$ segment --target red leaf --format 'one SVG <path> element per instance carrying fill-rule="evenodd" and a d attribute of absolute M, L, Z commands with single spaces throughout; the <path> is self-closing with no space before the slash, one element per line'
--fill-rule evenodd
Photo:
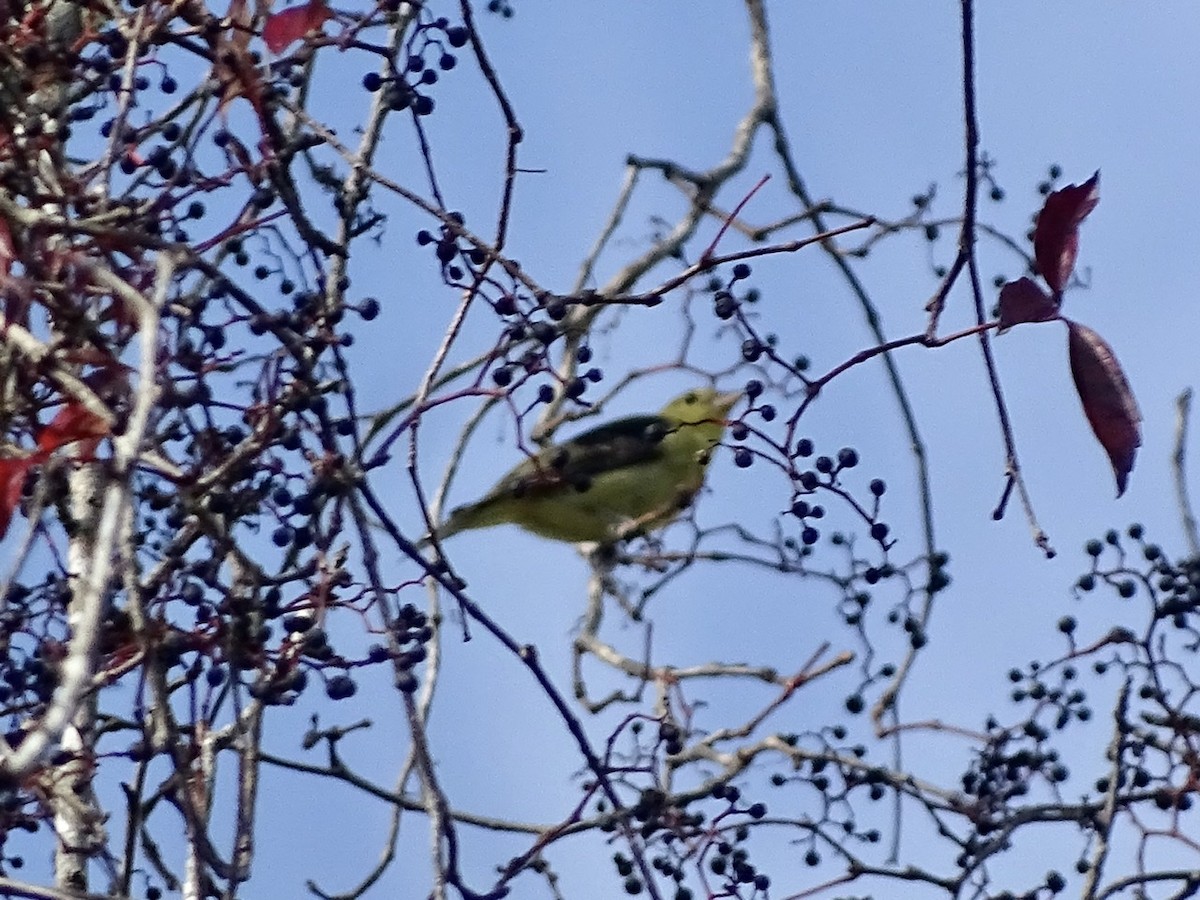
<path fill-rule="evenodd" d="M 1071 371 L 1086 416 L 1099 442 L 1109 456 L 1116 480 L 1118 497 L 1125 492 L 1128 475 L 1133 468 L 1136 451 L 1141 443 L 1141 414 L 1123 371 L 1110 346 L 1092 329 L 1067 319 L 1069 338 L 1069 355 Z"/>
<path fill-rule="evenodd" d="M 232 100 L 243 95 L 261 119 L 265 116 L 264 85 L 259 69 L 254 64 L 250 52 L 232 41 L 222 42 L 221 56 L 214 68 L 222 85 L 222 92 L 218 107 L 222 114 L 228 116 L 227 109 Z"/>
<path fill-rule="evenodd" d="M 1069 185 L 1050 194 L 1046 199 L 1036 225 L 1034 239 L 1035 258 L 1040 272 L 1055 295 L 1060 294 L 1065 287 L 1074 268 L 1078 250 L 1078 227 L 1099 202 L 1098 186 L 1099 171 L 1082 185 Z"/>
<path fill-rule="evenodd" d="M 109 433 L 109 426 L 103 419 L 89 411 L 77 401 L 69 401 L 55 416 L 48 426 L 39 433 L 37 442 L 39 450 L 46 454 L 50 453 L 69 443 L 86 439 L 103 437 Z"/>
<path fill-rule="evenodd" d="M 253 16 L 247 6 L 246 0 L 231 0 L 223 22 L 229 23 L 226 29 L 205 33 L 214 61 L 212 75 L 221 86 L 218 110 L 227 118 L 229 104 L 239 96 L 245 97 L 255 111 L 261 123 L 265 116 L 264 84 L 260 69 L 249 51 L 249 43 L 253 34 L 251 27 Z"/>
<path fill-rule="evenodd" d="M 26 476 L 30 468 L 40 460 L 38 454 L 30 456 L 0 459 L 0 539 L 4 536 L 10 523 L 12 516 L 20 501 Z"/>
<path fill-rule="evenodd" d="M 11 274 L 11 270 L 15 255 L 15 247 L 10 229 L 6 220 L 0 218 L 0 270 L 6 275 Z"/>
<path fill-rule="evenodd" d="M 308 4 L 287 9 L 269 16 L 263 30 L 263 38 L 271 52 L 277 54 L 293 42 L 302 39 L 310 32 L 320 28 L 323 23 L 333 15 L 323 0 L 312 0 Z"/>
<path fill-rule="evenodd" d="M 1048 295 L 1038 284 L 1028 277 L 1023 277 L 1015 281 L 1010 281 L 1002 287 L 999 297 L 999 324 L 998 333 L 1002 333 L 1019 323 L 1048 321 L 1058 317 L 1059 304 L 1055 298 Z"/>

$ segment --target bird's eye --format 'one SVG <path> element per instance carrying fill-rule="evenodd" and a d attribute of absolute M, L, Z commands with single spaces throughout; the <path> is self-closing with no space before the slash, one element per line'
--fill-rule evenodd
<path fill-rule="evenodd" d="M 698 399 L 697 395 L 693 392 L 688 394 L 685 398 L 685 402 L 688 404 L 695 404 Z"/>

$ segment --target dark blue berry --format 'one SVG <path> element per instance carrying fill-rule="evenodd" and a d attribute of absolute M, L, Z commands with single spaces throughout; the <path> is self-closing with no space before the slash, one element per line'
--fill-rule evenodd
<path fill-rule="evenodd" d="M 338 675 L 329 679 L 326 685 L 326 692 L 330 699 L 335 700 L 347 699 L 356 693 L 357 687 L 354 681 L 348 675 Z"/>
<path fill-rule="evenodd" d="M 723 320 L 730 319 L 736 313 L 738 304 L 736 299 L 728 291 L 719 291 L 714 298 L 714 312 L 717 317 Z"/>

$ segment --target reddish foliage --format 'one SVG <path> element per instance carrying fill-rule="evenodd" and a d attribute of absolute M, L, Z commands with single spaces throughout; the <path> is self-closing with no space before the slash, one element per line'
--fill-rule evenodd
<path fill-rule="evenodd" d="M 1084 411 L 1097 438 L 1110 458 L 1116 480 L 1118 497 L 1125 491 L 1128 476 L 1133 466 L 1137 448 L 1141 445 L 1140 423 L 1141 415 L 1124 373 L 1110 346 L 1092 329 L 1068 320 L 1070 367 Z"/>
<path fill-rule="evenodd" d="M 80 441 L 93 441 L 108 434 L 110 430 L 105 422 L 76 401 L 69 401 L 59 411 L 38 437 L 36 450 L 24 456 L 0 459 L 0 539 L 4 536 L 20 500 L 25 479 L 30 469 L 47 461 L 55 451 L 68 444 Z"/>
<path fill-rule="evenodd" d="M 11 520 L 12 515 L 20 501 L 26 475 L 32 466 L 41 461 L 42 454 L 36 453 L 26 457 L 0 459 L 0 539 L 4 536 Z"/>
<path fill-rule="evenodd" d="M 15 279 L 7 276 L 4 280 L 4 287 L 3 296 L 0 300 L 0 312 L 4 317 L 3 327 L 0 327 L 0 339 L 9 325 L 18 325 L 22 327 L 28 327 L 31 301 L 27 288 L 29 284 L 23 279 Z"/>
<path fill-rule="evenodd" d="M 261 121 L 266 115 L 263 95 L 264 87 L 261 75 L 248 50 L 244 48 L 234 48 L 229 50 L 221 67 L 222 73 L 222 81 L 225 87 L 220 108 L 223 113 L 227 113 L 228 103 L 238 96 L 244 96 L 254 109 Z"/>
<path fill-rule="evenodd" d="M 295 41 L 303 38 L 310 32 L 319 28 L 332 14 L 323 0 L 311 0 L 311 2 L 270 15 L 267 19 L 262 36 L 271 52 L 277 54 Z"/>
<path fill-rule="evenodd" d="M 109 433 L 109 426 L 103 420 L 76 401 L 68 401 L 39 435 L 37 442 L 39 451 L 49 454 L 67 444 L 78 441 L 103 437 Z"/>
<path fill-rule="evenodd" d="M 251 26 L 252 17 L 245 0 L 232 0 L 225 19 L 229 27 L 208 36 L 208 42 L 213 54 L 213 75 L 221 86 L 221 97 L 219 108 L 223 115 L 228 115 L 228 104 L 238 96 L 244 96 L 254 109 L 261 122 L 265 117 L 263 78 L 251 56 L 248 46 L 252 35 Z"/>
<path fill-rule="evenodd" d="M 0 218 L 0 270 L 6 275 L 11 273 L 12 265 L 15 255 L 15 248 L 10 228 L 6 220 Z"/>
<path fill-rule="evenodd" d="M 1006 283 L 1000 291 L 999 300 L 999 325 L 998 332 L 1002 333 L 1017 324 L 1028 322 L 1038 322 L 1052 320 L 1058 316 L 1059 305 L 1056 299 L 1046 294 L 1044 290 L 1030 278 L 1023 277 L 1018 280 Z"/>
<path fill-rule="evenodd" d="M 1052 193 L 1047 197 L 1037 221 L 1034 238 L 1035 257 L 1040 272 L 1056 297 L 1064 289 L 1074 268 L 1078 250 L 1078 226 L 1096 206 L 1099 199 L 1098 189 L 1099 171 L 1087 181 L 1079 185 L 1070 185 Z"/>

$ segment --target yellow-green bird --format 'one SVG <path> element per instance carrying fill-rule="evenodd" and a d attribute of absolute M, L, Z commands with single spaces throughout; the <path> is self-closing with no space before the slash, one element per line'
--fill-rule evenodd
<path fill-rule="evenodd" d="M 480 500 L 454 510 L 436 533 L 440 540 L 465 530 L 512 523 L 541 536 L 561 541 L 610 543 L 626 537 L 647 533 L 669 523 L 692 502 L 704 483 L 707 466 L 726 429 L 726 417 L 741 392 L 721 393 L 707 387 L 689 391 L 671 401 L 657 414 L 631 416 L 600 425 L 564 443 L 546 447 L 511 470 Z"/>

